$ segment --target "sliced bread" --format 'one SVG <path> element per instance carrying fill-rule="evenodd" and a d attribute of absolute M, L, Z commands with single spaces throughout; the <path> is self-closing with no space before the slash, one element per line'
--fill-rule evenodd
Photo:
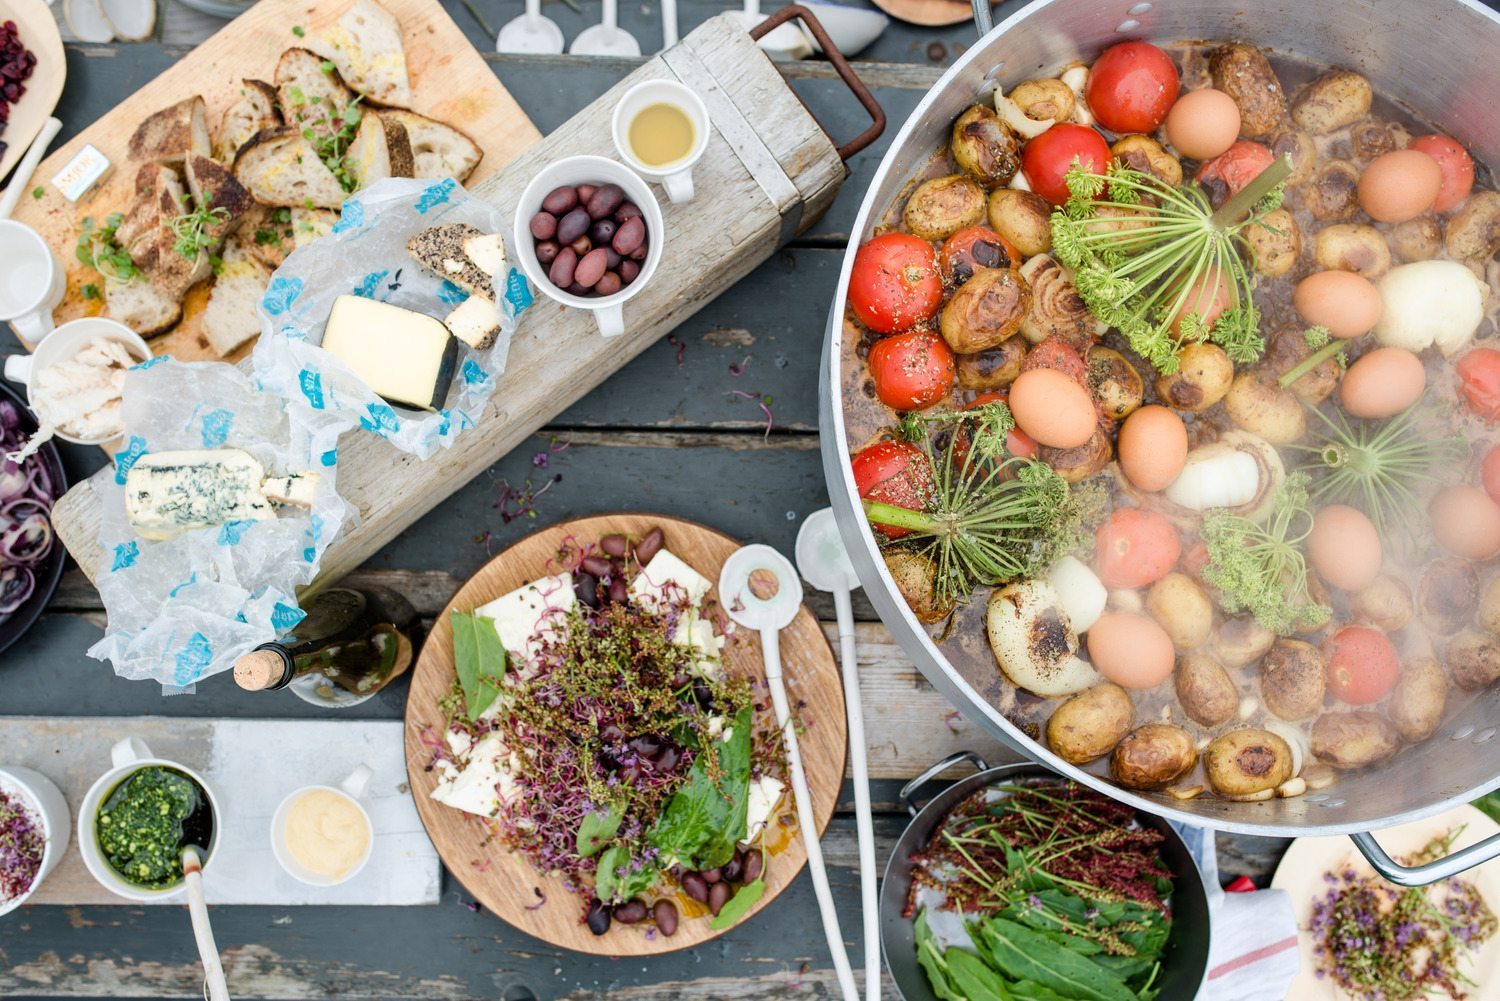
<path fill-rule="evenodd" d="M 477 350 L 483 350 L 492 346 L 500 331 L 496 306 L 494 302 L 477 295 L 471 295 L 446 316 L 444 323 L 455 337 Z"/>
<path fill-rule="evenodd" d="M 213 213 L 215 218 L 205 229 L 211 245 L 216 246 L 239 226 L 241 220 L 254 203 L 249 193 L 228 168 L 216 160 L 194 154 L 187 159 L 185 172 L 188 188 L 196 205 Z"/>
<path fill-rule="evenodd" d="M 452 223 L 428 228 L 411 237 L 407 244 L 407 251 L 425 270 L 452 283 L 472 295 L 493 301 L 495 294 L 490 275 L 477 265 L 464 251 L 464 241 L 485 236 L 482 231 L 468 224 Z"/>
<path fill-rule="evenodd" d="M 408 110 L 392 108 L 382 109 L 381 114 L 389 120 L 397 121 L 406 128 L 414 157 L 415 177 L 425 179 L 438 179 L 451 177 L 462 182 L 476 169 L 484 153 L 476 142 L 463 132 L 446 124 Z"/>
<path fill-rule="evenodd" d="M 239 150 L 233 165 L 233 174 L 259 203 L 274 206 L 306 206 L 335 209 L 342 205 L 345 193 L 339 181 L 318 156 L 316 151 L 294 125 L 259 132 Z"/>
<path fill-rule="evenodd" d="M 226 163 L 231 162 L 240 148 L 259 131 L 276 127 L 284 123 L 278 108 L 278 96 L 275 87 L 265 81 L 245 78 L 241 83 L 239 97 L 224 111 L 214 143 L 214 157 Z"/>
<path fill-rule="evenodd" d="M 256 307 L 271 279 L 272 271 L 256 254 L 253 243 L 242 234 L 236 234 L 225 245 L 220 268 L 203 315 L 203 329 L 211 347 L 221 357 L 226 357 L 243 344 L 258 335 L 260 330 Z"/>
<path fill-rule="evenodd" d="M 133 200 L 115 230 L 115 241 L 123 248 L 127 249 L 140 238 L 156 226 L 159 220 L 160 193 L 167 185 L 175 182 L 180 191 L 180 183 L 175 172 L 169 167 L 155 163 L 147 163 L 139 167 L 135 181 Z"/>
<path fill-rule="evenodd" d="M 340 119 L 346 105 L 353 99 L 354 93 L 343 81 L 336 67 L 330 62 L 306 48 L 292 48 L 284 51 L 278 62 L 274 77 L 280 107 L 287 124 L 299 123 L 323 134 L 330 134 L 343 124 Z"/>
<path fill-rule="evenodd" d="M 270 269 L 278 268 L 295 248 L 291 218 L 292 210 L 285 207 L 255 205 L 245 216 L 234 239 L 242 240 L 245 248 Z"/>
<path fill-rule="evenodd" d="M 182 315 L 181 301 L 162 294 L 151 281 L 142 276 L 128 282 L 108 279 L 104 283 L 105 315 L 129 327 L 142 337 L 150 337 L 163 333 L 175 325 Z"/>
<path fill-rule="evenodd" d="M 138 161 L 151 161 L 180 167 L 189 152 L 207 156 L 212 153 L 204 99 L 200 96 L 193 96 L 149 116 L 138 126 L 128 144 L 129 158 Z"/>
<path fill-rule="evenodd" d="M 328 209 L 309 209 L 302 206 L 291 209 L 291 224 L 295 248 L 300 248 L 330 233 L 339 218 L 339 213 Z"/>
<path fill-rule="evenodd" d="M 386 119 L 382 114 L 368 110 L 363 113 L 357 132 L 346 153 L 343 162 L 345 168 L 353 178 L 358 188 L 364 188 L 380 180 L 392 177 L 409 178 L 413 176 L 413 154 L 406 129 L 398 122 Z"/>
<path fill-rule="evenodd" d="M 356 0 L 338 21 L 319 36 L 308 40 L 310 46 L 335 64 L 345 82 L 356 90 L 383 104 L 408 106 L 413 102 L 400 25 L 395 17 L 375 0 Z"/>

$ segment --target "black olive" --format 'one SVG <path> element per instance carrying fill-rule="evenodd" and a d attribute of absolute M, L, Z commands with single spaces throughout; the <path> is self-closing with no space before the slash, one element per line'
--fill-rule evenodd
<path fill-rule="evenodd" d="M 591 932 L 597 936 L 602 936 L 608 931 L 611 923 L 610 912 L 601 901 L 596 898 L 590 900 L 586 918 L 586 922 Z"/>

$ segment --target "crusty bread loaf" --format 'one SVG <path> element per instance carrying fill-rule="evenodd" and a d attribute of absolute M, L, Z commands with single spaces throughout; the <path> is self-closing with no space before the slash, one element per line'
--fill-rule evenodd
<path fill-rule="evenodd" d="M 374 0 L 356 0 L 337 21 L 319 36 L 308 39 L 309 46 L 334 63 L 346 83 L 358 91 L 383 104 L 408 106 L 413 102 L 400 25 L 391 13 Z"/>
<path fill-rule="evenodd" d="M 239 96 L 225 111 L 214 140 L 214 157 L 229 164 L 240 148 L 259 131 L 283 125 L 276 89 L 269 83 L 256 79 L 243 79 Z"/>
<path fill-rule="evenodd" d="M 226 357 L 242 344 L 258 335 L 260 330 L 256 307 L 271 279 L 272 270 L 261 261 L 252 249 L 253 245 L 244 234 L 235 234 L 225 245 L 221 265 L 203 315 L 203 329 L 211 347 L 221 357 Z"/>
<path fill-rule="evenodd" d="M 380 180 L 392 177 L 409 178 L 413 176 L 413 154 L 406 130 L 399 122 L 388 120 L 375 111 L 365 110 L 355 136 L 344 156 L 344 167 L 354 179 L 358 188 L 364 188 Z"/>
<path fill-rule="evenodd" d="M 259 203 L 274 206 L 303 206 L 310 203 L 313 207 L 338 208 L 342 205 L 345 193 L 337 178 L 319 158 L 316 151 L 295 125 L 261 131 L 240 149 L 233 164 L 233 174 Z"/>
<path fill-rule="evenodd" d="M 462 182 L 475 170 L 483 155 L 483 150 L 468 135 L 451 126 L 408 110 L 393 108 L 380 110 L 386 120 L 395 120 L 406 128 L 414 156 L 415 178 L 438 179 L 451 177 Z"/>
<path fill-rule="evenodd" d="M 138 161 L 151 161 L 180 167 L 189 153 L 196 153 L 207 156 L 213 154 L 206 118 L 206 106 L 202 96 L 193 96 L 154 113 L 140 123 L 128 143 L 129 158 Z"/>

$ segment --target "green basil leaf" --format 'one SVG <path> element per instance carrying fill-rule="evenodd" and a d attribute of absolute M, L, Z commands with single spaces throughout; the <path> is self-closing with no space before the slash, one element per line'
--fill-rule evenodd
<path fill-rule="evenodd" d="M 583 818 L 577 833 L 577 852 L 581 857 L 588 858 L 601 850 L 617 833 L 624 816 L 623 809 L 617 806 L 604 813 L 590 813 Z"/>
<path fill-rule="evenodd" d="M 716 743 L 717 756 L 721 778 L 717 781 L 708 775 L 708 754 L 699 753 L 684 784 L 672 797 L 647 836 L 648 842 L 664 856 L 670 856 L 694 870 L 712 869 L 724 865 L 733 856 L 736 845 L 746 834 L 751 750 L 751 708 L 747 706 L 736 715 L 730 740 Z"/>
<path fill-rule="evenodd" d="M 766 887 L 764 880 L 759 878 L 741 886 L 710 923 L 710 929 L 717 931 L 727 929 L 740 921 L 764 894 Z"/>
<path fill-rule="evenodd" d="M 454 637 L 454 653 L 457 675 L 463 692 L 468 713 L 471 718 L 478 718 L 492 705 L 500 691 L 498 680 L 504 676 L 508 657 L 491 618 L 455 611 L 450 614 Z"/>
<path fill-rule="evenodd" d="M 632 858 L 630 849 L 616 843 L 599 855 L 595 877 L 595 893 L 598 899 L 607 903 L 623 903 L 651 888 L 658 880 L 661 871 L 654 865 L 645 866 L 638 870 L 632 869 Z"/>

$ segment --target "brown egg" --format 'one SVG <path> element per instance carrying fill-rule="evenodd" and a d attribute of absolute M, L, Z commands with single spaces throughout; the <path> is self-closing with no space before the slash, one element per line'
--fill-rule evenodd
<path fill-rule="evenodd" d="M 1097 423 L 1097 414 L 1088 392 L 1074 380 L 1054 369 L 1034 369 L 1022 373 L 1010 387 L 1009 404 L 1018 427 L 1042 445 L 1063 449 L 1081 446 L 1091 438 Z"/>
<path fill-rule="evenodd" d="M 1369 518 L 1356 508 L 1345 505 L 1330 505 L 1319 510 L 1315 515 L 1313 527 L 1307 541 L 1307 554 L 1315 570 L 1329 585 L 1347 591 L 1360 591 L 1372 584 L 1380 574 L 1382 559 L 1382 548 L 1377 530 Z"/>
<path fill-rule="evenodd" d="M 1399 223 L 1418 217 L 1432 207 L 1442 186 L 1442 171 L 1433 157 L 1419 150 L 1404 149 L 1383 154 L 1375 159 L 1366 167 L 1357 184 L 1357 197 L 1361 208 L 1372 218 L 1380 222 Z"/>
<path fill-rule="evenodd" d="M 1458 556 L 1477 561 L 1487 560 L 1500 552 L 1500 507 L 1483 490 L 1467 485 L 1446 487 L 1430 502 L 1429 511 L 1435 538 L 1442 547 Z"/>
<path fill-rule="evenodd" d="M 1142 490 L 1153 492 L 1163 490 L 1175 480 L 1184 467 L 1188 448 L 1186 425 L 1174 411 L 1160 405 L 1150 405 L 1138 409 L 1125 420 L 1119 432 L 1117 445 L 1120 467 L 1132 484 Z"/>
<path fill-rule="evenodd" d="M 1383 300 L 1376 286 L 1363 276 L 1348 271 L 1323 271 L 1311 274 L 1298 283 L 1293 293 L 1293 306 L 1300 318 L 1310 325 L 1323 326 L 1335 337 L 1346 339 L 1357 337 L 1369 332 L 1380 319 L 1383 311 Z"/>
<path fill-rule="evenodd" d="M 1087 632 L 1088 653 L 1093 666 L 1110 681 L 1124 688 L 1140 690 L 1153 688 L 1171 676 L 1175 662 L 1175 653 L 1170 637 L 1156 621 L 1144 615 L 1134 613 L 1106 612 L 1097 619 Z"/>
<path fill-rule="evenodd" d="M 1227 94 L 1218 90 L 1207 88 L 1184 93 L 1173 105 L 1165 121 L 1165 130 L 1169 142 L 1182 156 L 1202 160 L 1211 159 L 1228 150 L 1238 136 L 1241 125 L 1241 116 L 1235 101 Z"/>
<path fill-rule="evenodd" d="M 1376 419 L 1394 416 L 1414 404 L 1425 390 L 1426 372 L 1421 360 L 1413 353 L 1404 349 L 1385 347 L 1370 351 L 1351 364 L 1345 373 L 1339 387 L 1339 399 L 1345 410 L 1354 417 Z"/>

